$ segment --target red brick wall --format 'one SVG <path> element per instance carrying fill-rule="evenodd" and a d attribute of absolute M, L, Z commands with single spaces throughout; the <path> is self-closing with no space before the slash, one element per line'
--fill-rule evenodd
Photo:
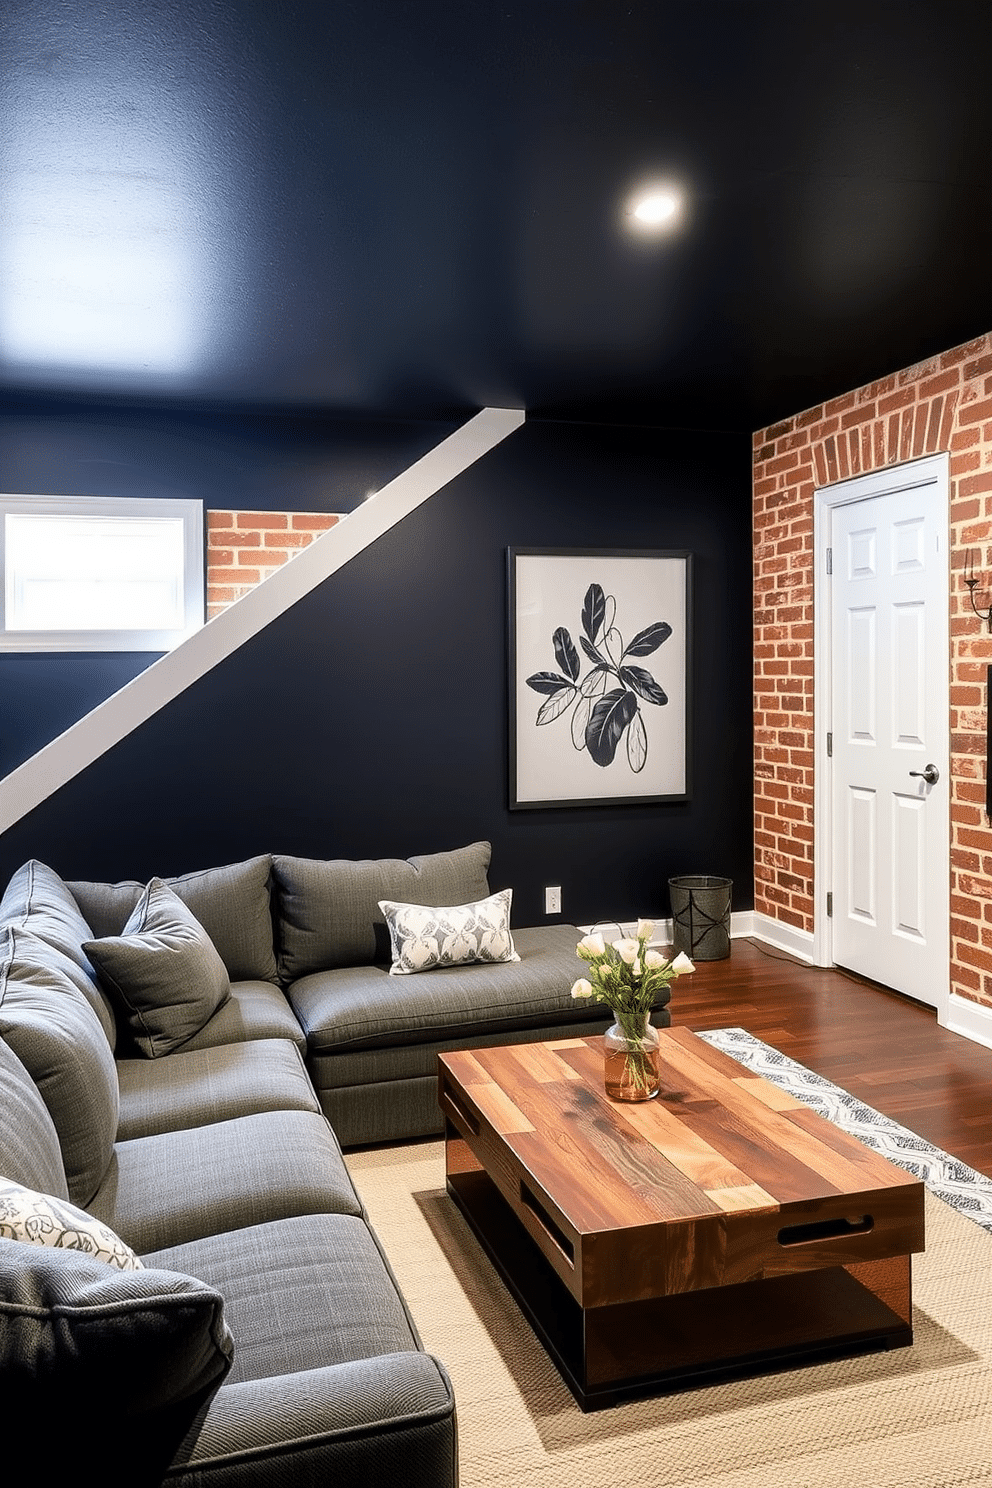
<path fill-rule="evenodd" d="M 985 816 L 985 668 L 992 660 L 992 637 L 971 612 L 961 575 L 965 548 L 975 548 L 986 585 L 992 585 L 992 333 L 759 431 L 754 435 L 755 783 L 755 910 L 810 933 L 813 928 L 814 655 L 813 650 L 813 489 L 931 453 L 949 452 L 951 567 L 950 624 L 951 840 L 951 991 L 992 1006 L 992 953 L 981 941 L 992 933 L 992 831 Z"/>
<path fill-rule="evenodd" d="M 212 618 L 254 587 L 322 533 L 337 523 L 340 517 L 335 514 L 233 511 L 208 511 L 207 516 L 207 591 L 208 619 Z"/>

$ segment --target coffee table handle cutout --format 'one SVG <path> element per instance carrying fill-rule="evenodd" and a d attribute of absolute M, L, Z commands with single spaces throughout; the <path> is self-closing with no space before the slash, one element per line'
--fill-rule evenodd
<path fill-rule="evenodd" d="M 874 1228 L 874 1219 L 870 1214 L 859 1217 L 851 1218 L 840 1217 L 783 1228 L 778 1232 L 778 1243 L 784 1247 L 869 1233 Z"/>

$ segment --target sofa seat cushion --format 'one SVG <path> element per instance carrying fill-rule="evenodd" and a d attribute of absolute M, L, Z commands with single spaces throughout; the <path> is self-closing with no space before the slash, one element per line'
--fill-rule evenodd
<path fill-rule="evenodd" d="M 37 1450 L 36 1480 L 58 1482 L 90 1481 L 85 1442 L 100 1432 L 100 1481 L 146 1482 L 144 1469 L 153 1458 L 164 1468 L 196 1415 L 230 1369 L 233 1348 L 219 1293 L 191 1277 L 148 1267 L 124 1272 L 86 1254 L 0 1239 L 0 1373 L 3 1379 L 3 1406 L 8 1439 L 30 1441 Z M 140 1451 L 127 1470 L 128 1451 Z"/>
<path fill-rule="evenodd" d="M 298 1021 L 281 988 L 269 982 L 249 980 L 241 982 L 232 982 L 229 1000 L 181 1047 L 183 1052 L 260 1039 L 288 1039 L 302 1050 L 306 1047 L 305 1037 Z"/>
<path fill-rule="evenodd" d="M 218 951 L 232 981 L 256 980 L 273 982 L 277 980 L 269 888 L 271 858 L 267 855 L 230 865 L 163 878 L 203 926 Z M 67 885 L 92 929 L 92 937 L 100 938 L 120 935 L 145 886 L 135 880 L 114 883 L 74 881 Z"/>
<path fill-rule="evenodd" d="M 602 1034 L 613 1020 L 610 1008 L 587 1004 L 580 1022 L 570 1019 L 564 1024 L 551 1013 L 544 1023 L 516 1029 L 504 1029 L 496 1040 L 491 1030 L 478 1031 L 466 1027 L 444 1039 L 369 1049 L 334 1050 L 312 1056 L 309 1062 L 310 1075 L 319 1097 L 326 1090 L 354 1087 L 364 1088 L 427 1076 L 437 1077 L 437 1055 L 459 1049 L 548 1040 L 555 1038 L 583 1038 Z M 666 1026 L 667 1014 L 662 1012 L 651 1015 L 656 1027 Z"/>
<path fill-rule="evenodd" d="M 380 1048 L 393 1045 L 431 1043 L 462 1031 L 498 1035 L 505 1030 L 588 1019 L 588 1010 L 571 997 L 571 987 L 582 966 L 574 951 L 581 933 L 573 926 L 564 925 L 515 930 L 514 941 L 520 961 L 441 968 L 419 975 L 391 977 L 386 966 L 350 967 L 320 972 L 298 980 L 286 992 L 307 1035 L 309 1054 Z"/>
<path fill-rule="evenodd" d="M 236 1357 L 228 1382 L 262 1379 L 419 1347 L 417 1336 L 373 1235 L 363 1219 L 347 1215 L 321 1214 L 293 1217 L 143 1255 L 146 1266 L 190 1272 L 224 1296 L 226 1316 L 236 1342 Z"/>
<path fill-rule="evenodd" d="M 90 1004 L 66 976 L 51 966 L 40 966 L 32 953 L 35 937 L 9 923 L 0 934 L 0 1034 L 14 1051 L 39 1089 L 58 1133 L 70 1198 L 85 1208 L 109 1167 L 117 1128 L 119 1093 L 114 1057 L 101 1024 Z"/>
<path fill-rule="evenodd" d="M 490 844 L 481 842 L 459 849 L 401 860 L 318 860 L 275 855 L 272 860 L 278 916 L 279 976 L 284 984 L 322 969 L 370 964 L 389 956 L 389 940 L 379 901 L 386 899 L 429 906 L 462 905 L 489 897 L 487 872 L 491 854 Z"/>
<path fill-rule="evenodd" d="M 284 1039 L 262 1039 L 202 1049 L 177 1051 L 163 1060 L 128 1059 L 117 1062 L 120 1093 L 119 1141 L 215 1123 L 262 1111 L 296 1110 L 321 1112 L 297 1045 Z"/>
<path fill-rule="evenodd" d="M 361 1206 L 342 1159 L 338 1142 L 324 1118 L 305 1111 L 262 1112 L 207 1126 L 117 1142 L 107 1175 L 87 1208 L 140 1253 L 301 1213 L 362 1213 Z"/>

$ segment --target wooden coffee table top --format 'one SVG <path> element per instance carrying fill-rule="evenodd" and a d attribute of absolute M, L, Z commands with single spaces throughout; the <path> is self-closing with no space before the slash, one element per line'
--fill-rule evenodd
<path fill-rule="evenodd" d="M 682 1028 L 660 1030 L 662 1086 L 658 1098 L 642 1104 L 616 1104 L 604 1095 L 602 1039 L 566 1039 L 455 1052 L 439 1056 L 441 1105 L 474 1160 L 488 1173 L 577 1299 L 586 1307 L 900 1255 L 924 1249 L 922 1184 L 778 1088 Z M 449 1142 L 449 1174 L 459 1160 L 456 1145 Z"/>

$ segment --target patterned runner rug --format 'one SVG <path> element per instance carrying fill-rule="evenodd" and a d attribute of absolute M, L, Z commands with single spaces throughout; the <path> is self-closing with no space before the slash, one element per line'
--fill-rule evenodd
<path fill-rule="evenodd" d="M 938 1197 L 992 1233 L 992 1180 L 856 1098 L 855 1096 L 779 1052 L 739 1027 L 699 1033 L 701 1038 L 758 1074 L 774 1082 L 889 1160 L 916 1175 Z"/>
<path fill-rule="evenodd" d="M 348 1154 L 348 1165 L 428 1350 L 443 1362 L 452 1378 L 458 1410 L 461 1488 L 795 1488 L 959 1488 L 992 1482 L 992 1236 L 985 1227 L 989 1182 L 970 1170 L 739 1029 L 706 1035 L 742 1063 L 820 1106 L 834 1120 L 860 1123 L 856 1134 L 897 1162 L 928 1165 L 920 1177 L 946 1186 L 947 1202 L 927 1190 L 927 1251 L 913 1260 L 914 1346 L 830 1362 L 630 1402 L 584 1416 L 445 1191 L 443 1143 L 432 1141 Z"/>

